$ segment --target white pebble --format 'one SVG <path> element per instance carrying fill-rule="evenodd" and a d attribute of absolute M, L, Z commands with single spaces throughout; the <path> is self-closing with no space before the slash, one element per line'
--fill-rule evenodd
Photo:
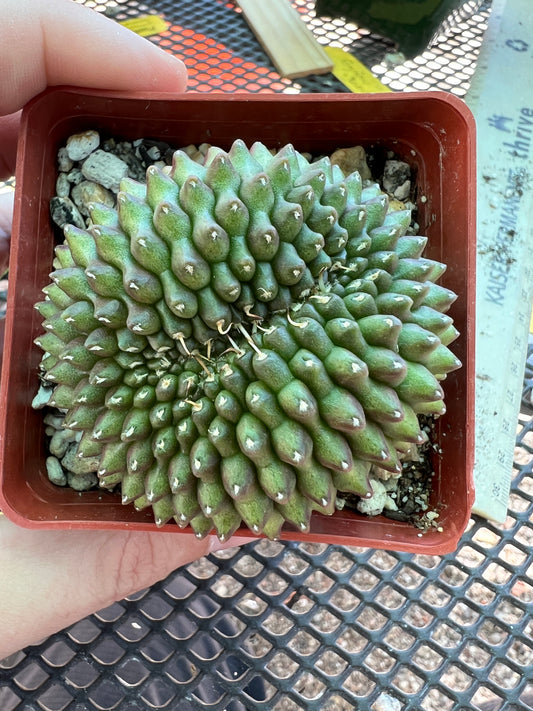
<path fill-rule="evenodd" d="M 61 147 L 58 152 L 58 167 L 59 171 L 67 173 L 72 169 L 73 165 L 73 161 L 69 158 L 68 153 L 66 147 Z"/>
<path fill-rule="evenodd" d="M 32 408 L 36 409 L 40 409 L 47 405 L 53 393 L 53 389 L 45 386 L 41 384 L 37 393 L 33 399 L 32 404 Z"/>
<path fill-rule="evenodd" d="M 67 477 L 63 470 L 59 461 L 56 457 L 50 456 L 46 458 L 45 463 L 49 480 L 53 483 L 59 486 L 65 486 L 67 482 Z"/>
<path fill-rule="evenodd" d="M 82 214 L 89 215 L 88 205 L 92 203 L 104 204 L 110 207 L 114 207 L 114 198 L 112 193 L 101 185 L 93 181 L 84 180 L 77 185 L 72 189 L 72 199 Z"/>
<path fill-rule="evenodd" d="M 114 155 L 101 150 L 96 150 L 83 162 L 81 170 L 84 176 L 87 180 L 96 182 L 105 187 L 115 192 L 119 190 L 120 181 L 128 175 L 128 167 L 126 163 Z"/>
<path fill-rule="evenodd" d="M 56 184 L 56 192 L 57 196 L 62 197 L 68 197 L 70 192 L 70 183 L 68 179 L 67 174 L 63 172 L 60 172 L 57 179 Z"/>
<path fill-rule="evenodd" d="M 372 489 L 372 495 L 367 498 L 361 498 L 357 504 L 357 509 L 362 513 L 372 516 L 378 515 L 382 512 L 389 497 L 385 487 L 381 480 L 377 479 L 372 479 L 370 482 Z"/>
<path fill-rule="evenodd" d="M 66 149 L 68 157 L 73 161 L 81 161 L 88 157 L 91 153 L 97 149 L 100 143 L 100 137 L 97 131 L 89 130 L 84 132 L 72 135 L 67 140 Z"/>

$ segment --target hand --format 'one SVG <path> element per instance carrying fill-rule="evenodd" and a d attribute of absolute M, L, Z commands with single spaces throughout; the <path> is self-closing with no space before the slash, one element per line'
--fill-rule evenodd
<path fill-rule="evenodd" d="M 11 190 L 6 192 L 0 192 L 0 278 L 4 275 L 8 268 L 9 256 L 9 246 L 11 230 L 14 196 L 13 190 Z M 1 357 L 0 362 L 1 365 Z"/>
<path fill-rule="evenodd" d="M 172 570 L 222 546 L 214 536 L 200 541 L 190 534 L 113 531 L 53 531 L 20 529 L 0 514 L 0 659 L 55 632 L 114 601 L 146 587 L 167 576 Z M 186 85 L 186 70 L 181 62 L 105 17 L 70 0 L 0 0 L 0 65 L 2 69 L 2 89 L 0 93 L 0 158 L 0 181 L 13 174 L 20 109 L 26 101 L 49 85 L 67 84 L 98 88 L 182 92 Z M 7 265 L 8 240 L 11 230 L 12 194 L 0 193 L 0 268 Z M 237 545 L 251 539 L 232 539 L 229 545 Z"/>
<path fill-rule="evenodd" d="M 19 111 L 28 100 L 50 85 L 68 84 L 83 87 L 119 90 L 155 91 L 175 93 L 185 91 L 187 76 L 184 64 L 178 59 L 97 12 L 77 4 L 71 0 L 0 0 L 0 65 L 2 69 L 0 99 L 0 182 L 14 174 L 19 116 Z M 0 192 L 0 274 L 5 271 L 8 246 L 5 235 L 11 232 L 12 201 Z"/>
<path fill-rule="evenodd" d="M 213 551 L 250 542 L 251 538 L 235 538 L 223 546 L 214 535 L 199 541 L 193 534 L 166 532 L 146 532 L 82 530 L 31 530 L 18 527 L 0 513 L 0 659 L 41 640 L 90 614 L 153 584 L 169 575 L 176 568 L 191 562 Z"/>

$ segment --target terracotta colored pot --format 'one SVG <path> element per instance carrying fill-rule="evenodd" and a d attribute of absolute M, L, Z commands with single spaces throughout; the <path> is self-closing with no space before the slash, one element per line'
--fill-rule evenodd
<path fill-rule="evenodd" d="M 60 88 L 49 90 L 31 102 L 23 112 L 16 181 L 15 218 L 11 249 L 8 304 L 0 402 L 0 509 L 19 525 L 36 528 L 92 528 L 156 530 L 151 511 L 136 512 L 131 505 L 122 506 L 119 495 L 103 491 L 78 492 L 53 486 L 46 476 L 43 413 L 33 410 L 30 404 L 38 386 L 37 368 L 42 353 L 32 342 L 40 331 L 40 317 L 33 307 L 49 277 L 55 236 L 49 217 L 49 201 L 55 189 L 57 151 L 70 134 L 90 128 L 127 139 L 150 137 L 164 140 L 173 145 L 208 142 L 227 148 L 236 137 L 249 143 L 259 140 L 272 147 L 292 142 L 298 150 L 329 154 L 336 148 L 359 144 L 384 146 L 411 164 L 417 175 L 420 232 L 429 236 L 427 256 L 449 264 L 441 283 L 460 295 L 451 312 L 461 335 L 452 348 L 464 365 L 444 381 L 447 414 L 438 420 L 432 503 L 442 505 L 439 522 L 444 531 L 430 530 L 422 535 L 413 525 L 381 517 L 368 518 L 346 509 L 331 516 L 313 515 L 311 533 L 283 532 L 285 538 L 436 554 L 454 550 L 467 524 L 473 502 L 474 401 L 475 193 L 474 121 L 461 99 L 441 93 L 354 95 L 189 94 L 170 98 L 158 95 L 130 97 Z M 159 530 L 181 531 L 176 524 L 168 524 Z"/>

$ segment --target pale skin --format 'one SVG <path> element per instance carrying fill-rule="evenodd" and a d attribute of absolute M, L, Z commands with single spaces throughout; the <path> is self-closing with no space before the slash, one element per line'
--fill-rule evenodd
<path fill-rule="evenodd" d="M 193 534 L 166 532 L 32 530 L 19 527 L 0 514 L 0 659 L 39 641 L 102 608 L 164 578 L 177 568 L 216 550 L 242 544 L 252 539 L 234 538 L 223 546 L 214 535 L 199 541 Z M 0 26 L 3 30 L 0 45 L 0 65 L 3 71 L 0 99 L 0 181 L 14 173 L 19 111 L 23 104 L 47 86 L 64 84 L 120 90 L 154 91 L 174 93 L 184 91 L 186 86 L 186 69 L 180 61 L 95 12 L 68 0 L 1 0 L 0 5 Z M 12 194 L 0 194 L 0 272 L 7 264 L 12 214 Z"/>

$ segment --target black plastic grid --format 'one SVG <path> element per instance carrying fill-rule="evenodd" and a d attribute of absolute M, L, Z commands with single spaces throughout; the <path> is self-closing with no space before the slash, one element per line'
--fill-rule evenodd
<path fill-rule="evenodd" d="M 527 676 L 533 662 L 532 581 L 531 548 L 533 536 L 533 353 L 530 348 L 526 369 L 508 517 L 501 526 L 474 518 L 456 553 L 444 557 L 401 554 L 358 548 L 260 541 L 208 557 L 181 569 L 153 587 L 90 616 L 57 635 L 0 663 L 0 710 L 7 711 L 92 711 L 176 708 L 241 711 L 245 709 L 347 711 L 364 707 L 375 711 L 471 709 L 514 711 L 533 707 L 533 684 Z M 344 88 L 330 75 L 291 81 L 279 78 L 232 2 L 197 0 L 193 2 L 87 1 L 83 3 L 121 19 L 142 14 L 160 14 L 172 23 L 170 29 L 153 40 L 186 58 L 194 90 L 338 91 Z M 485 2 L 480 11 L 421 57 L 392 68 L 382 59 L 391 44 L 343 21 L 319 22 L 314 16 L 311 2 L 294 2 L 321 42 L 345 45 L 395 89 L 439 88 L 465 94 L 491 4 Z M 465 69 L 462 75 L 453 67 L 453 60 Z"/>
<path fill-rule="evenodd" d="M 264 50 L 250 30 L 236 2 L 232 0 L 147 0 L 76 0 L 121 21 L 146 14 L 158 15 L 169 23 L 168 30 L 151 38 L 154 42 L 183 59 L 189 69 L 189 90 L 204 92 L 214 91 L 281 92 L 290 93 L 311 92 L 315 93 L 347 91 L 346 87 L 331 74 L 307 77 L 291 80 L 279 76 Z M 314 0 L 293 0 L 293 4 L 319 43 L 346 49 L 376 74 L 392 90 L 408 90 L 441 89 L 462 96 L 467 91 L 490 12 L 491 0 L 465 0 L 462 16 L 452 23 L 447 33 L 438 37 L 436 42 L 418 57 L 402 62 L 395 56 L 395 43 L 341 18 L 316 17 Z"/>
<path fill-rule="evenodd" d="M 61 633 L 0 663 L 0 708 L 4 711 L 44 711 L 162 708 L 230 710 L 259 709 L 285 710 L 310 709 L 349 711 L 357 708 L 518 710 L 533 707 L 533 687 L 527 673 L 533 663 L 532 579 L 531 558 L 533 494 L 533 416 L 522 412 L 515 459 L 513 487 L 507 520 L 502 526 L 474 519 L 456 554 L 441 557 L 402 554 L 358 548 L 261 541 L 209 556 L 170 575 L 166 580 L 77 623 Z M 390 706 L 377 706 L 386 694 Z"/>

